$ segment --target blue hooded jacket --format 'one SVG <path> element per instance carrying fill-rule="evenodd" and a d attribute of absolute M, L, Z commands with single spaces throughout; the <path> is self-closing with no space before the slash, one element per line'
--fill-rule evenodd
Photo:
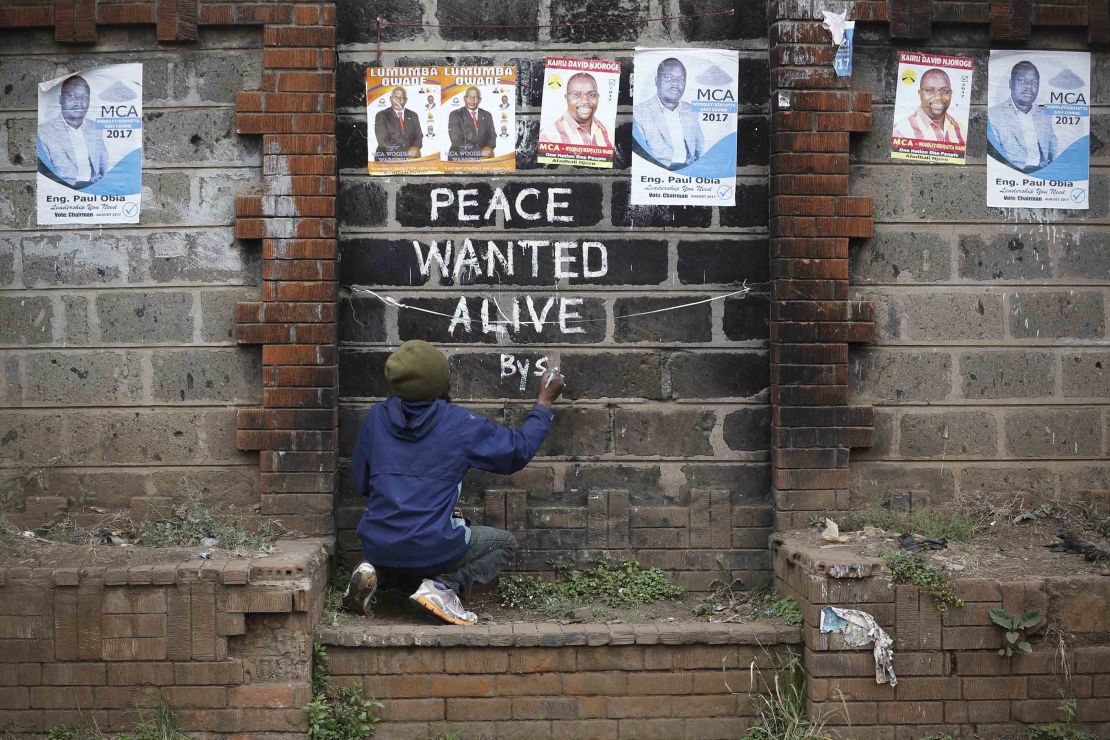
<path fill-rule="evenodd" d="M 366 512 L 357 528 L 366 561 L 378 566 L 413 569 L 450 564 L 463 556 L 467 548 L 467 530 L 461 521 L 452 517 L 466 471 L 471 467 L 506 475 L 524 468 L 545 440 L 554 412 L 536 403 L 519 429 L 512 430 L 445 400 L 407 402 L 393 396 L 373 406 L 362 423 L 351 465 L 356 490 L 369 497 Z"/>

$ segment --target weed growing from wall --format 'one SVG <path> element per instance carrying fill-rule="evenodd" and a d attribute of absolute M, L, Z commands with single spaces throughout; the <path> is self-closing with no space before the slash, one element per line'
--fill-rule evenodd
<path fill-rule="evenodd" d="M 372 736 L 379 718 L 375 712 L 383 707 L 375 698 L 364 697 L 362 686 L 332 687 L 328 681 L 327 654 L 324 645 L 315 644 L 313 648 L 311 679 L 313 697 L 308 706 L 309 740 L 362 740 Z"/>
<path fill-rule="evenodd" d="M 953 592 L 951 579 L 945 571 L 929 565 L 921 555 L 904 551 L 881 554 L 891 571 L 894 583 L 911 583 L 932 597 L 937 609 L 943 617 L 950 607 L 962 607 L 965 603 Z"/>

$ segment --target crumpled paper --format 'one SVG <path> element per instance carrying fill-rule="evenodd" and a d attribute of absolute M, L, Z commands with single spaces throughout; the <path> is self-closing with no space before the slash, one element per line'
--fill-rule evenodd
<path fill-rule="evenodd" d="M 840 46 L 844 40 L 844 34 L 847 12 L 843 13 L 838 13 L 822 10 L 823 19 L 822 26 L 831 32 L 833 45 Z"/>
<path fill-rule="evenodd" d="M 877 684 L 889 683 L 892 687 L 897 685 L 897 679 L 893 669 L 892 638 L 879 626 L 871 615 L 858 610 L 829 607 L 822 609 L 819 628 L 821 633 L 837 632 L 843 635 L 846 644 L 852 647 L 864 647 L 874 641 L 875 678 Z"/>

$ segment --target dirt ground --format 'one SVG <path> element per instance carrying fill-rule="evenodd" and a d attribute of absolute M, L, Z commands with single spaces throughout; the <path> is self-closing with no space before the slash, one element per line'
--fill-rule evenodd
<path fill-rule="evenodd" d="M 1110 575 L 1110 562 L 1089 562 L 1082 555 L 1052 551 L 1048 546 L 1058 542 L 1059 523 L 1056 519 L 1047 518 L 1020 522 L 1000 521 L 966 542 L 949 541 L 945 549 L 921 552 L 930 563 L 945 568 L 955 577 L 984 577 L 1002 580 L 1019 580 L 1031 577 L 1053 577 L 1080 575 Z M 817 528 L 792 532 L 791 536 L 801 536 L 807 543 L 826 548 L 846 548 L 863 555 L 878 557 L 881 552 L 899 550 L 898 533 L 869 528 L 853 532 L 841 532 L 849 541 L 841 545 L 825 542 Z M 1110 551 L 1110 541 L 1090 529 L 1083 529 L 1080 534 L 1084 540 L 1092 542 L 1104 550 Z"/>

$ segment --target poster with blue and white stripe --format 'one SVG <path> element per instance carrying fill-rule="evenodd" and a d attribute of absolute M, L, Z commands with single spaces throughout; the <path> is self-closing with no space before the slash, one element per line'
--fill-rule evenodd
<path fill-rule="evenodd" d="M 739 53 L 733 50 L 682 48 L 637 48 L 634 59 L 633 132 L 631 203 L 635 205 L 696 205 L 735 206 Z"/>
<path fill-rule="evenodd" d="M 1090 54 L 1086 52 L 991 50 L 988 70 L 987 151 L 987 205 L 991 207 L 1077 209 L 1088 209 L 1090 130 Z"/>
<path fill-rule="evenodd" d="M 38 92 L 37 167 L 37 221 L 39 225 L 71 225 L 139 223 L 141 206 L 142 136 L 142 64 L 131 63 L 98 67 L 40 83 Z"/>

